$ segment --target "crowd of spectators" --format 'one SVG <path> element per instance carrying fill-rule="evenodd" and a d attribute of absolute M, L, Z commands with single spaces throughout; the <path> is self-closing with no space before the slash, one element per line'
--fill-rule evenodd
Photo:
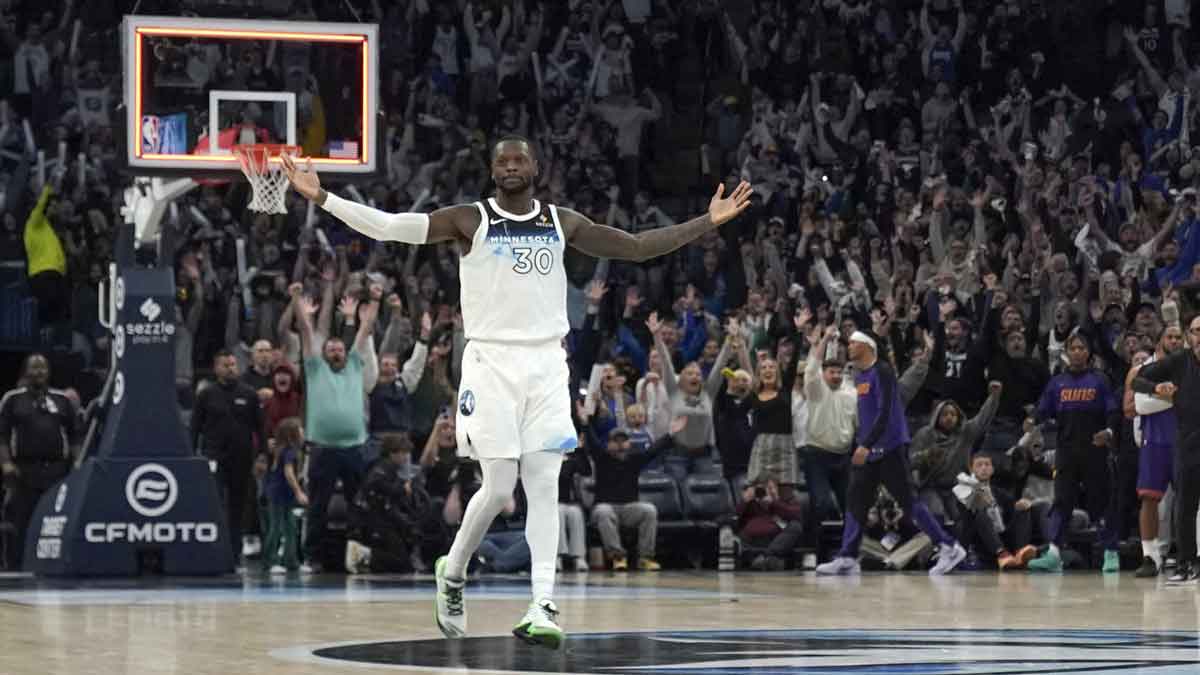
<path fill-rule="evenodd" d="M 1066 368 L 1069 336 L 1085 336 L 1094 366 L 1120 392 L 1136 352 L 1153 349 L 1162 329 L 1196 313 L 1200 283 L 1200 146 L 1192 147 L 1200 51 L 1186 0 L 1051 2 L 1044 0 L 578 0 L 417 0 L 296 3 L 285 17 L 379 22 L 387 167 L 359 194 L 382 210 L 432 209 L 488 195 L 490 140 L 511 132 L 534 138 L 540 162 L 538 197 L 631 232 L 666 226 L 701 211 L 716 181 L 750 180 L 754 206 L 736 221 L 669 256 L 643 264 L 568 257 L 571 362 L 582 451 L 564 465 L 562 554 L 568 569 L 586 569 L 585 550 L 600 546 L 612 566 L 628 566 L 621 528 L 635 528 L 638 565 L 655 570 L 655 509 L 637 496 L 638 476 L 720 474 L 733 485 L 735 527 L 758 569 L 791 566 L 796 547 L 817 548 L 822 521 L 841 519 L 854 425 L 853 380 L 841 371 L 852 331 L 870 332 L 899 374 L 912 432 L 912 476 L 924 501 L 984 558 L 1011 565 L 1029 543 L 1045 542 L 1053 434 L 1040 434 L 1030 417 L 1051 376 Z M 478 484 L 478 467 L 456 455 L 454 416 L 463 338 L 453 246 L 408 247 L 365 240 L 319 211 L 313 224 L 295 193 L 282 217 L 248 212 L 245 185 L 207 184 L 183 197 L 163 226 L 175 249 L 179 405 L 219 469 L 235 527 L 290 543 L 297 538 L 294 508 L 307 508 L 304 555 L 269 556 L 286 567 L 319 560 L 329 503 L 340 483 L 352 523 L 351 571 L 428 565 Z M 121 192 L 131 179 L 112 128 L 120 119 L 119 3 L 0 1 L 0 92 L 1 263 L 20 264 L 38 317 L 26 348 L 77 355 L 79 367 L 54 371 L 87 404 L 107 368 L 108 337 L 97 321 L 94 294 L 112 253 Z M 1119 456 L 1112 494 L 1086 499 L 1091 525 L 1105 515 L 1124 537 L 1134 524 L 1136 458 L 1129 422 L 1105 452 Z M 259 430 L 241 440 L 205 434 L 205 404 L 233 379 L 257 392 Z M 894 567 L 912 530 L 884 492 L 864 527 L 865 550 Z M 519 493 L 479 564 L 505 570 L 521 558 Z M 60 142 L 84 170 L 34 170 L 38 148 L 53 156 Z M 143 2 L 142 13 L 204 12 L 206 3 Z M 257 273 L 242 294 L 236 265 L 239 239 Z M 6 337 L 26 304 L 5 302 Z M 313 79 L 309 95 L 331 98 L 333 84 Z"/>

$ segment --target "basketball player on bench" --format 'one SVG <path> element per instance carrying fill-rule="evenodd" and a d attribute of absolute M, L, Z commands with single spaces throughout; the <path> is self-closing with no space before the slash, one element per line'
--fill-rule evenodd
<path fill-rule="evenodd" d="M 527 643 L 557 649 L 564 639 L 553 600 L 558 532 L 558 478 L 563 454 L 578 446 L 570 402 L 568 367 L 562 341 L 569 331 L 566 308 L 567 279 L 563 263 L 565 244 L 595 257 L 641 262 L 675 251 L 740 214 L 750 205 L 751 186 L 743 181 L 726 197 L 724 185 L 719 185 L 706 214 L 686 222 L 633 235 L 532 198 L 539 168 L 532 142 L 510 135 L 492 146 L 492 178 L 497 188 L 495 197 L 471 204 L 450 206 L 431 213 L 388 213 L 339 198 L 323 190 L 310 162 L 303 169 L 285 153 L 282 162 L 294 189 L 357 231 L 377 240 L 419 244 L 457 242 L 461 251 L 460 270 L 462 313 L 468 344 L 464 353 L 457 416 L 458 448 L 481 462 L 483 485 L 470 500 L 449 554 L 435 562 L 437 624 L 447 638 L 464 638 L 467 628 L 463 594 L 468 563 L 491 523 L 510 498 L 519 475 L 530 507 L 525 533 L 532 557 L 531 578 L 533 601 L 512 633 Z"/>

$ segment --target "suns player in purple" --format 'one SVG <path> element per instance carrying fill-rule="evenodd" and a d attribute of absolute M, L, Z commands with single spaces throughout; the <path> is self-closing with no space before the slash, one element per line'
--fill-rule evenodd
<path fill-rule="evenodd" d="M 1132 417 L 1136 414 L 1135 423 L 1140 447 L 1137 491 L 1140 501 L 1139 530 L 1144 555 L 1142 564 L 1136 572 L 1138 578 L 1156 577 L 1162 569 L 1162 558 L 1157 538 L 1159 526 L 1159 505 L 1172 479 L 1173 469 L 1173 456 L 1178 427 L 1177 419 L 1172 402 L 1152 395 L 1133 392 L 1132 384 L 1143 366 L 1162 360 L 1183 346 L 1183 332 L 1178 326 L 1172 325 L 1163 329 L 1154 354 L 1141 364 L 1135 364 L 1128 374 L 1126 383 L 1127 415 Z"/>
<path fill-rule="evenodd" d="M 1113 447 L 1115 435 L 1121 421 L 1121 411 L 1114 392 L 1106 377 L 1090 366 L 1091 350 L 1085 338 L 1075 333 L 1067 339 L 1068 369 L 1049 382 L 1040 399 L 1036 414 L 1038 423 L 1054 418 L 1057 423 L 1057 447 L 1055 458 L 1054 500 L 1049 519 L 1048 548 L 1041 556 L 1029 563 L 1029 570 L 1039 572 L 1062 572 L 1061 548 L 1070 521 L 1083 489 L 1087 511 L 1093 522 L 1105 517 L 1105 523 L 1098 532 L 1105 551 L 1103 569 L 1105 573 L 1119 572 L 1116 535 L 1111 528 L 1110 497 L 1111 471 L 1107 448 Z"/>
<path fill-rule="evenodd" d="M 911 472 L 908 457 L 909 431 L 895 371 L 889 363 L 878 359 L 876 341 L 861 331 L 850 336 L 848 351 L 855 368 L 858 426 L 846 500 L 848 508 L 841 549 L 835 559 L 817 568 L 820 574 L 853 574 L 859 570 L 860 523 L 866 523 L 869 509 L 874 502 L 881 482 L 903 510 L 940 547 L 938 560 L 929 575 L 936 576 L 950 573 L 966 556 L 966 550 L 945 531 L 914 491 L 910 479 Z"/>

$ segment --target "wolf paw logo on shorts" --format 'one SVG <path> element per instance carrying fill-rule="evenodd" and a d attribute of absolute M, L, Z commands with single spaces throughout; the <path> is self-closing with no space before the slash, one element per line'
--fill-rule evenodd
<path fill-rule="evenodd" d="M 475 406 L 475 399 L 474 395 L 470 390 L 466 390 L 460 395 L 459 404 L 459 410 L 463 416 L 469 416 L 473 413 Z"/>

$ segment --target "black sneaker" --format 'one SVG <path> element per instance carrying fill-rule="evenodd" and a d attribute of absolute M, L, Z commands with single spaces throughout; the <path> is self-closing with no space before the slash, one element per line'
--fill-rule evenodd
<path fill-rule="evenodd" d="M 1167 584 L 1180 586 L 1185 585 L 1193 585 L 1200 579 L 1200 575 L 1194 562 L 1187 562 L 1181 561 L 1178 565 L 1175 573 L 1168 578 Z"/>
<path fill-rule="evenodd" d="M 1150 578 L 1157 577 L 1159 573 L 1159 570 L 1157 565 L 1153 559 L 1149 557 L 1144 557 L 1143 561 L 1140 567 L 1136 570 L 1135 575 L 1136 578 Z"/>

